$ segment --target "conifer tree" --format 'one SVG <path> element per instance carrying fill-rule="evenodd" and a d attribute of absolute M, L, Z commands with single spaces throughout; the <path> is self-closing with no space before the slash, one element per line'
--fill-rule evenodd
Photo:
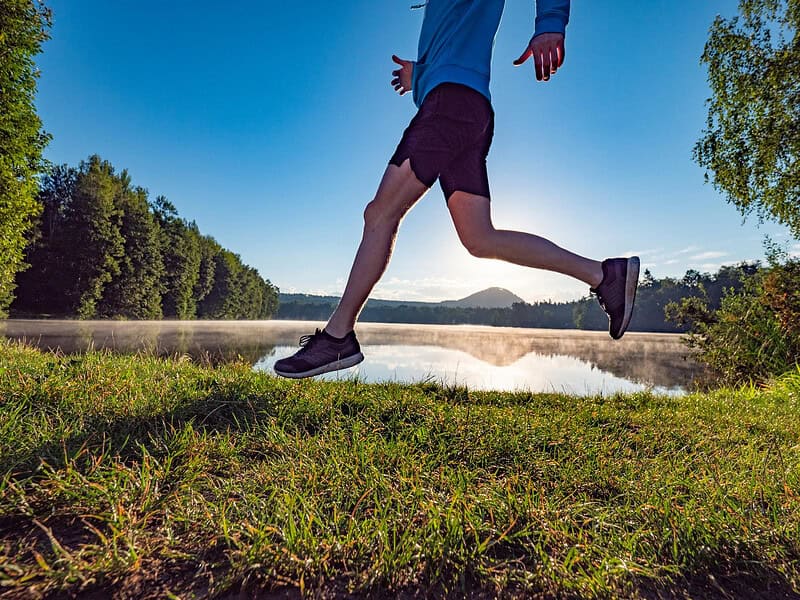
<path fill-rule="evenodd" d="M 105 289 L 99 312 L 100 316 L 109 317 L 122 317 L 130 319 L 157 319 L 161 317 L 161 287 L 164 268 L 161 254 L 160 231 L 154 216 L 150 210 L 146 191 L 142 188 L 131 189 L 130 180 L 126 171 L 118 177 L 116 203 L 120 218 L 119 226 L 124 242 L 124 252 L 119 261 L 120 272 Z"/>
<path fill-rule="evenodd" d="M 194 287 L 193 294 L 194 300 L 196 305 L 203 301 L 210 292 L 213 286 L 214 282 L 216 261 L 215 260 L 216 255 L 221 251 L 221 247 L 211 236 L 200 236 L 199 241 L 200 263 L 198 280 Z"/>
<path fill-rule="evenodd" d="M 195 223 L 188 223 L 179 217 L 175 206 L 164 197 L 159 195 L 152 207 L 161 231 L 161 251 L 164 268 L 162 283 L 162 312 L 165 317 L 179 319 L 192 319 L 196 317 L 196 305 L 194 294 L 199 278 L 201 260 L 199 231 Z"/>
<path fill-rule="evenodd" d="M 64 165 L 52 167 L 42 178 L 38 200 L 44 209 L 32 233 L 25 260 L 31 266 L 18 274 L 16 297 L 11 309 L 19 313 L 35 315 L 67 316 L 71 309 L 67 304 L 66 291 L 71 284 L 71 273 L 74 268 L 72 250 L 66 238 L 66 216 L 76 189 L 78 174 L 77 169 Z"/>
<path fill-rule="evenodd" d="M 210 292 L 200 305 L 200 316 L 207 319 L 235 319 L 239 317 L 242 300 L 242 267 L 238 256 L 227 250 L 223 249 L 215 257 L 215 273 L 214 284 Z"/>
<path fill-rule="evenodd" d="M 67 286 L 67 302 L 75 316 L 86 319 L 98 317 L 98 306 L 109 283 L 120 274 L 120 261 L 124 252 L 124 241 L 120 228 L 120 213 L 115 200 L 118 184 L 113 168 L 110 163 L 95 155 L 81 165 L 76 183 L 74 195 L 67 209 L 65 217 L 65 233 L 63 253 L 67 254 L 67 273 L 72 277 Z"/>

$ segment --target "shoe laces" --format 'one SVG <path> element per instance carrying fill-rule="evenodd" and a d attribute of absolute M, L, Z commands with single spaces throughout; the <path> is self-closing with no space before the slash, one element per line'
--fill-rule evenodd
<path fill-rule="evenodd" d="M 600 290 L 594 289 L 596 290 L 592 290 L 592 292 L 596 297 L 602 309 L 606 312 L 608 312 L 607 306 L 606 305 L 606 301 L 603 296 L 599 291 Z"/>
<path fill-rule="evenodd" d="M 322 334 L 321 330 L 317 328 L 314 334 L 305 335 L 301 336 L 299 340 L 299 344 L 301 348 L 300 352 L 307 351 L 311 346 L 313 341 L 320 338 Z"/>

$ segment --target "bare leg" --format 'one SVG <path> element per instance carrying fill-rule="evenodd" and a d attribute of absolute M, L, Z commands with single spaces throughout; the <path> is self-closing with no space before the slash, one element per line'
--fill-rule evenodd
<path fill-rule="evenodd" d="M 353 329 L 359 314 L 373 288 L 385 271 L 389 263 L 400 224 L 404 216 L 425 193 L 428 188 L 416 178 L 410 166 L 410 162 L 406 160 L 401 167 L 388 165 L 375 197 L 367 206 L 364 213 L 364 227 L 362 240 L 353 263 L 345 290 L 338 306 L 329 320 L 325 328 L 328 333 L 336 337 L 343 337 Z"/>
<path fill-rule="evenodd" d="M 456 192 L 449 198 L 448 207 L 460 239 L 469 252 L 477 257 L 498 259 L 520 265 L 553 271 L 573 277 L 595 288 L 603 280 L 603 273 L 601 263 L 570 252 L 541 237 L 522 232 L 495 229 L 491 221 L 490 202 L 488 198 L 462 192 Z"/>

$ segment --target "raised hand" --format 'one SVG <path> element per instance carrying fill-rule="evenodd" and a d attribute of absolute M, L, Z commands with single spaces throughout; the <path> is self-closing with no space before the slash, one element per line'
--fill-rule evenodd
<path fill-rule="evenodd" d="M 412 76 L 415 62 L 401 59 L 393 54 L 392 59 L 396 64 L 400 65 L 400 68 L 392 72 L 394 78 L 390 83 L 401 96 L 412 90 Z"/>
<path fill-rule="evenodd" d="M 514 62 L 514 66 L 519 66 L 526 62 L 529 58 L 533 57 L 536 76 L 537 81 L 547 81 L 563 65 L 565 56 L 564 37 L 562 33 L 544 33 L 533 37 L 530 41 L 528 46 L 521 56 Z"/>

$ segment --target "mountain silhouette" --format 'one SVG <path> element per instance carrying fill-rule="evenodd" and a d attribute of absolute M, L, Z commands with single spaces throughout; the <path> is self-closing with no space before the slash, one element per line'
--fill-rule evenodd
<path fill-rule="evenodd" d="M 367 302 L 367 307 L 375 307 L 380 306 L 393 307 L 404 306 L 475 308 L 509 308 L 515 303 L 524 302 L 523 299 L 506 289 L 498 287 L 491 287 L 458 300 L 449 300 L 437 302 L 430 302 L 403 300 L 390 300 L 370 298 Z M 335 306 L 341 298 L 337 296 L 323 296 L 306 294 L 286 293 L 279 293 L 279 299 L 281 303 L 311 304 L 328 304 Z"/>
<path fill-rule="evenodd" d="M 520 303 L 525 301 L 505 288 L 493 287 L 475 293 L 459 300 L 443 301 L 438 304 L 442 306 L 462 308 L 509 308 L 515 303 Z"/>

